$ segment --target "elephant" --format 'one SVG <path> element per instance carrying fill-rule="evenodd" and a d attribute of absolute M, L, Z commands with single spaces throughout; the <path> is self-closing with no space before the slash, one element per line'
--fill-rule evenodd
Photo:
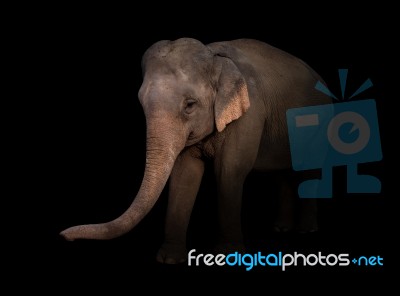
<path fill-rule="evenodd" d="M 182 38 L 174 41 L 165 40 L 157 42 L 147 49 L 142 58 L 143 81 L 138 94 L 146 119 L 146 163 L 143 179 L 137 195 L 127 210 L 115 220 L 106 223 L 74 226 L 59 233 L 67 240 L 84 239 L 111 239 L 123 235 L 135 227 L 152 208 L 169 179 L 169 191 L 165 232 L 165 240 L 157 255 L 158 262 L 173 264 L 185 261 L 187 257 L 186 234 L 193 206 L 202 180 L 205 158 L 212 161 L 217 184 L 219 235 L 217 250 L 243 250 L 243 236 L 241 228 L 241 209 L 243 185 L 247 175 L 253 170 L 264 171 L 277 171 L 291 168 L 291 159 L 285 111 L 291 108 L 332 103 L 328 97 L 314 88 L 317 81 L 323 81 L 319 75 L 303 61 L 279 49 L 260 41 L 249 39 L 243 39 L 205 44 L 195 39 Z M 287 183 L 283 182 L 280 212 L 282 217 L 277 226 L 283 229 L 292 227 L 285 224 L 285 216 L 292 215 L 290 194 L 295 196 Z M 304 214 L 309 221 L 309 230 L 316 230 L 316 204 L 309 199 L 304 207 Z"/>

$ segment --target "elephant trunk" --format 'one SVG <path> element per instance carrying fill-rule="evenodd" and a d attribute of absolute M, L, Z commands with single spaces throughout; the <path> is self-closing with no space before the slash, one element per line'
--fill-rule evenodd
<path fill-rule="evenodd" d="M 171 126 L 166 130 L 165 118 L 164 120 L 151 120 L 147 125 L 147 142 L 146 163 L 144 175 L 142 183 L 136 197 L 128 209 L 119 217 L 114 220 L 107 223 L 83 225 L 72 227 L 65 230 L 59 234 L 67 240 L 72 241 L 76 239 L 94 239 L 103 240 L 115 238 L 128 232 L 138 224 L 152 208 L 158 199 L 168 179 L 177 156 L 185 145 L 186 138 L 182 132 L 181 137 L 177 137 L 177 129 L 171 129 Z M 174 131 L 175 140 L 171 135 L 171 131 Z"/>

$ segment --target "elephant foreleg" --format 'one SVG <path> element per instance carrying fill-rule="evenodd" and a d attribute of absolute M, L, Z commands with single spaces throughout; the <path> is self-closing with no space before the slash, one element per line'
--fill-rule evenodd
<path fill-rule="evenodd" d="M 218 206 L 219 228 L 219 240 L 215 251 L 218 253 L 228 253 L 236 251 L 244 251 L 243 239 L 241 223 L 241 215 L 242 195 L 244 178 L 235 177 L 231 178 L 221 177 L 219 181 L 218 196 Z"/>
<path fill-rule="evenodd" d="M 200 159 L 199 154 L 193 147 L 183 151 L 176 161 L 170 177 L 168 206 L 167 210 L 165 234 L 165 240 L 157 255 L 157 261 L 169 264 L 175 264 L 183 262 L 187 259 L 186 238 L 186 234 L 192 210 L 201 182 L 204 171 L 204 162 Z"/>

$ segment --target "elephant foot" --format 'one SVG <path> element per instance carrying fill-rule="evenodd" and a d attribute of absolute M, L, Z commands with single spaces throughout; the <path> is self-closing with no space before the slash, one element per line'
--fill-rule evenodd
<path fill-rule="evenodd" d="M 316 200 L 303 200 L 301 204 L 301 209 L 297 220 L 296 231 L 302 233 L 309 233 L 316 232 L 318 229 L 318 218 L 317 205 Z"/>
<path fill-rule="evenodd" d="M 283 226 L 275 225 L 273 227 L 273 231 L 275 232 L 282 233 L 289 232 L 291 229 L 287 227 Z"/>
<path fill-rule="evenodd" d="M 293 230 L 294 228 L 294 226 L 293 219 L 286 217 L 279 217 L 274 224 L 273 229 L 276 232 L 288 232 Z"/>
<path fill-rule="evenodd" d="M 162 246 L 160 248 L 157 254 L 156 259 L 158 262 L 166 264 L 177 264 L 185 262 L 187 259 L 187 250 L 184 244 L 181 244 L 164 242 Z"/>
<path fill-rule="evenodd" d="M 295 231 L 299 233 L 310 233 L 318 231 L 318 224 L 316 220 L 317 219 L 307 218 L 303 218 L 299 220 L 299 221 L 295 226 L 291 223 L 282 223 L 276 222 L 273 227 L 274 232 L 284 233 L 289 232 L 294 230 Z"/>
<path fill-rule="evenodd" d="M 315 216 L 311 215 L 312 216 L 304 216 L 300 218 L 297 225 L 296 226 L 296 231 L 300 233 L 312 233 L 318 231 L 318 224 L 317 219 Z"/>
<path fill-rule="evenodd" d="M 223 254 L 227 255 L 228 254 L 237 252 L 242 254 L 245 253 L 245 247 L 243 243 L 244 242 L 234 242 L 236 243 L 230 242 L 220 242 L 215 246 L 214 251 L 215 254 Z"/>

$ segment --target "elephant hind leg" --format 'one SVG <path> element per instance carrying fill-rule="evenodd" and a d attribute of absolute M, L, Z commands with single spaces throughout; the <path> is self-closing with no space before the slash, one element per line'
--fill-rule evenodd
<path fill-rule="evenodd" d="M 285 232 L 293 230 L 304 233 L 314 232 L 318 230 L 317 213 L 317 200 L 310 198 L 300 198 L 297 193 L 297 183 L 293 180 L 292 176 L 287 175 L 278 177 L 279 181 L 279 196 L 277 216 L 274 225 L 274 230 L 277 232 Z"/>
<path fill-rule="evenodd" d="M 297 221 L 296 230 L 301 233 L 309 233 L 314 232 L 318 230 L 317 213 L 317 201 L 314 199 L 301 199 L 299 202 L 298 218 Z"/>
<path fill-rule="evenodd" d="M 295 220 L 296 195 L 294 189 L 293 183 L 290 177 L 284 176 L 279 176 L 278 179 L 279 188 L 278 193 L 278 205 L 277 214 L 273 228 L 277 232 L 287 232 L 293 230 L 295 226 Z"/>
<path fill-rule="evenodd" d="M 310 171 L 305 171 L 300 173 L 299 176 L 302 180 L 296 180 L 299 182 L 293 182 L 294 186 L 294 194 L 296 202 L 296 230 L 301 233 L 307 233 L 314 232 L 318 230 L 317 212 L 317 198 L 300 198 L 297 192 L 299 184 L 305 180 L 321 179 L 321 171 L 317 170 L 312 170 Z"/>

